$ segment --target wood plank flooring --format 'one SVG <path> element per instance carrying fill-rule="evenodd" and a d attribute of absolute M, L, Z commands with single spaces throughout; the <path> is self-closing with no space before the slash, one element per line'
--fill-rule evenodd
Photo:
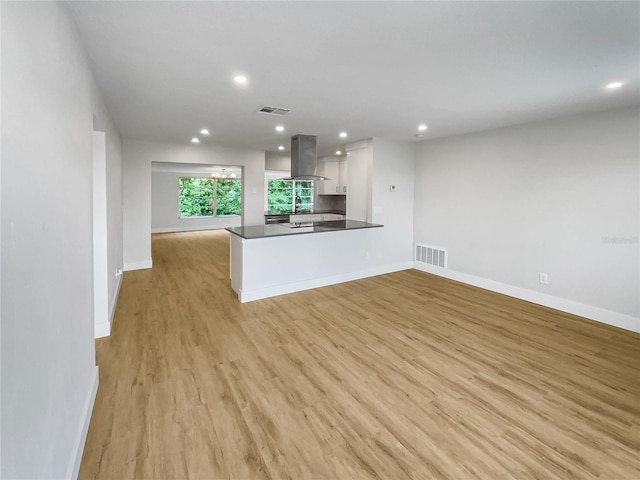
<path fill-rule="evenodd" d="M 229 284 L 228 233 L 214 231 L 153 235 L 153 269 L 125 273 L 111 337 L 97 341 L 100 384 L 80 472 L 79 479 L 476 479 L 640 479 L 640 335 L 412 270 L 240 305 Z M 301 265 L 285 265 L 281 268 L 305 268 Z"/>

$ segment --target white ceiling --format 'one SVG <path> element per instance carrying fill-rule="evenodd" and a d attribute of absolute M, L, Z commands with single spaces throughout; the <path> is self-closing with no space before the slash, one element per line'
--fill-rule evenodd
<path fill-rule="evenodd" d="M 373 137 L 413 140 L 420 122 L 430 125 L 424 139 L 464 133 L 552 117 L 640 103 L 640 2 L 123 2 L 67 2 L 92 64 L 94 74 L 119 131 L 124 137 L 187 143 L 204 126 L 213 134 L 201 142 L 271 151 L 284 144 L 288 151 L 291 134 L 317 134 L 320 153 L 328 153 L 344 144 L 337 132 L 347 130 L 350 141 Z M 280 118 L 254 113 L 264 104 L 293 109 L 291 114 Z M 249 85 L 239 88 L 231 79 L 240 72 L 249 78 Z M 626 82 L 620 90 L 605 90 L 604 86 L 615 79 Z M 282 135 L 274 131 L 276 123 L 287 127 Z"/>

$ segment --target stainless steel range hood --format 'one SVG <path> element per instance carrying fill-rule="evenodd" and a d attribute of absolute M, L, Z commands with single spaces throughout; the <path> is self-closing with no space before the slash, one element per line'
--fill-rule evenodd
<path fill-rule="evenodd" d="M 318 166 L 317 161 L 316 136 L 299 134 L 291 137 L 291 179 L 298 180 L 329 180 L 329 178 L 317 174 Z"/>

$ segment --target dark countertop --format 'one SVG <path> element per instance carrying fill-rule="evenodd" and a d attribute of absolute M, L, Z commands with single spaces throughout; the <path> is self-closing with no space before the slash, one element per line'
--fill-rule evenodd
<path fill-rule="evenodd" d="M 304 234 L 341 231 L 383 227 L 383 225 L 370 223 L 354 220 L 335 220 L 333 221 L 288 223 L 231 227 L 225 229 L 231 233 L 246 239 L 252 239 Z"/>
<path fill-rule="evenodd" d="M 264 216 L 287 215 L 302 215 L 325 214 L 337 214 L 346 215 L 346 212 L 334 209 L 330 210 L 317 210 L 310 212 L 297 212 L 290 211 L 292 212 L 270 213 L 265 213 Z"/>

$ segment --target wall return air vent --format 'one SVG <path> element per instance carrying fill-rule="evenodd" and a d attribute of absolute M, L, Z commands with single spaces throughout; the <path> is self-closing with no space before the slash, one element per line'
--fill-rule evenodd
<path fill-rule="evenodd" d="M 287 114 L 291 112 L 291 109 L 289 109 L 278 107 L 263 105 L 260 109 L 259 107 L 258 113 L 261 113 L 276 116 L 282 116 Z"/>
<path fill-rule="evenodd" d="M 447 250 L 443 248 L 422 244 L 415 244 L 415 261 L 443 268 L 447 268 Z"/>

